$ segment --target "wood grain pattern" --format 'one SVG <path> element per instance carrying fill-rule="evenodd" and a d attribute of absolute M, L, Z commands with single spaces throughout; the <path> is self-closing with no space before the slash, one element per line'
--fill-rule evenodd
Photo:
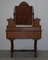
<path fill-rule="evenodd" d="M 10 39 L 37 39 L 37 40 L 41 38 L 41 36 L 40 32 L 8 32 L 7 34 L 7 38 Z"/>
<path fill-rule="evenodd" d="M 35 18 L 34 20 L 34 11 L 33 6 L 29 6 L 28 3 L 24 2 L 22 2 L 22 4 L 21 2 L 19 6 L 15 6 L 14 14 L 14 18 L 13 19 L 11 18 L 7 19 L 8 23 L 6 31 L 6 38 L 10 40 L 11 42 L 11 57 L 13 57 L 13 53 L 14 49 L 13 41 L 16 39 L 33 39 L 34 41 L 34 54 L 36 58 L 37 56 L 37 42 L 40 38 L 41 40 L 42 33 L 41 35 L 42 32 L 40 23 L 40 19 L 39 18 Z M 16 25 L 32 25 L 32 27 L 16 27 Z"/>

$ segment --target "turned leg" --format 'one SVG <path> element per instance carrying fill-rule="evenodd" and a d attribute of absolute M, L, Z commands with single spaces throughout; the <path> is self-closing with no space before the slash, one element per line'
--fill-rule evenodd
<path fill-rule="evenodd" d="M 34 40 L 34 57 L 37 57 L 37 40 Z"/>
<path fill-rule="evenodd" d="M 11 40 L 11 57 L 13 57 L 13 48 L 14 50 L 13 40 Z"/>

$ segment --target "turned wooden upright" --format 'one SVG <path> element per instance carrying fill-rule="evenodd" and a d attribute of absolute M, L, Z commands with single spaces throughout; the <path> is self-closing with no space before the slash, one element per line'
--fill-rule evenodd
<path fill-rule="evenodd" d="M 37 18 L 34 18 L 34 11 L 33 6 L 29 6 L 26 2 L 21 2 L 19 6 L 15 6 L 14 13 L 14 18 L 13 19 L 11 18 L 7 19 L 8 23 L 6 31 L 6 38 L 10 40 L 11 42 L 11 57 L 13 57 L 14 46 L 13 41 L 16 39 L 33 39 L 34 41 L 34 56 L 37 57 L 37 42 L 40 38 L 41 40 L 41 29 L 40 20 L 37 16 Z M 29 27 L 17 27 L 17 25 L 32 25 Z"/>

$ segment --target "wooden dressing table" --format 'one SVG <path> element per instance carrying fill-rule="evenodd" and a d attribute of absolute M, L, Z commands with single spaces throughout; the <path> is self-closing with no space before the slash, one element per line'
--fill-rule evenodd
<path fill-rule="evenodd" d="M 11 57 L 13 57 L 14 45 L 13 42 L 15 39 L 33 39 L 34 40 L 34 56 L 37 57 L 37 42 L 39 39 L 41 39 L 41 32 L 43 31 L 41 30 L 40 19 L 39 18 L 37 18 L 36 19 L 34 18 L 34 9 L 33 9 L 33 6 L 29 6 L 28 3 L 25 2 L 21 2 L 19 6 L 15 6 L 15 9 L 14 9 L 14 18 L 12 19 L 12 18 L 10 18 L 6 20 L 8 21 L 7 29 L 6 29 L 6 38 L 9 39 L 11 41 Z M 24 25 L 25 27 L 19 27 L 20 25 Z M 25 25 L 30 26 L 30 27 L 26 27 Z M 18 28 L 17 25 L 19 25 Z M 31 26 L 30 25 L 31 25 Z"/>

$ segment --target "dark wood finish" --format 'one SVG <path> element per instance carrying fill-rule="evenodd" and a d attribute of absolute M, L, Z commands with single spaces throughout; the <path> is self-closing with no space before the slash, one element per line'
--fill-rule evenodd
<path fill-rule="evenodd" d="M 37 40 L 34 40 L 34 56 L 37 57 Z"/>
<path fill-rule="evenodd" d="M 34 48 L 35 58 L 37 55 L 37 42 L 40 38 L 41 40 L 41 32 L 42 32 L 40 23 L 40 19 L 38 18 L 34 19 L 34 11 L 33 6 L 29 6 L 26 2 L 22 2 L 22 4 L 21 2 L 19 6 L 15 6 L 14 16 L 13 20 L 12 18 L 7 19 L 8 23 L 6 31 L 6 38 L 10 40 L 11 42 L 11 57 L 13 57 L 13 53 L 14 47 L 13 43 L 14 39 L 33 39 L 34 41 Z M 17 27 L 15 26 L 19 24 L 20 25 L 32 25 L 32 27 Z"/>
<path fill-rule="evenodd" d="M 13 40 L 11 40 L 11 57 L 13 57 L 13 53 L 14 47 Z"/>
<path fill-rule="evenodd" d="M 33 13 L 33 7 L 28 5 L 27 3 L 23 2 L 18 6 L 15 6 L 15 10 L 14 15 L 15 15 L 14 19 L 16 20 L 16 24 L 19 25 L 31 25 L 32 23 L 33 15 L 34 11 Z"/>

